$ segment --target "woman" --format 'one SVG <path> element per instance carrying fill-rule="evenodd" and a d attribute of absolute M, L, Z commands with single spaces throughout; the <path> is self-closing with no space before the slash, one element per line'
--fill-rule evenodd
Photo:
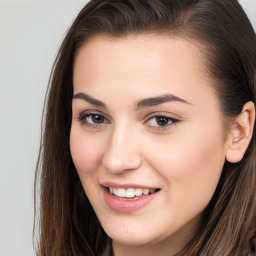
<path fill-rule="evenodd" d="M 163 255 L 196 255 L 227 256 L 255 255 L 253 244 L 256 228 L 256 199 L 255 140 L 255 80 L 256 51 L 254 30 L 237 0 L 164 0 L 160 1 L 146 0 L 141 1 L 131 0 L 92 0 L 81 11 L 66 35 L 55 61 L 46 101 L 42 142 L 37 171 L 40 184 L 40 237 L 37 255 Z"/>

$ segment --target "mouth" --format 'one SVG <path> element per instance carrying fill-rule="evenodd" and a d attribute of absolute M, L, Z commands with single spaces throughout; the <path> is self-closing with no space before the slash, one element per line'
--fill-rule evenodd
<path fill-rule="evenodd" d="M 116 184 L 107 184 L 109 185 L 104 184 L 105 186 L 102 185 L 103 195 L 104 200 L 107 206 L 111 209 L 117 212 L 129 213 L 137 211 L 145 207 L 157 198 L 160 193 L 157 193 L 162 189 L 154 188 L 140 187 L 136 185 L 128 185 L 119 186 Z"/>
<path fill-rule="evenodd" d="M 107 187 L 108 191 L 113 195 L 119 198 L 127 200 L 135 200 L 155 193 L 159 191 L 161 189 L 153 188 L 125 188 L 111 187 Z"/>

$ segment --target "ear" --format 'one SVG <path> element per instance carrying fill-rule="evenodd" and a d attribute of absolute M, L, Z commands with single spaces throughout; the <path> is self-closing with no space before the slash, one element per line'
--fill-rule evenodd
<path fill-rule="evenodd" d="M 255 120 L 255 108 L 254 103 L 250 101 L 245 104 L 241 113 L 235 120 L 235 121 L 231 128 L 227 143 L 228 143 L 227 148 L 226 156 L 226 160 L 232 163 L 236 163 L 242 160 L 243 157 L 247 149 L 249 144 L 252 137 L 254 124 Z"/>

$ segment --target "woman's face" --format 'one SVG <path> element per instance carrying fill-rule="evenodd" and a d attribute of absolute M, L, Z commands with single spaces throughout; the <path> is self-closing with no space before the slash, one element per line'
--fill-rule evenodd
<path fill-rule="evenodd" d="M 120 39 L 113 39 L 101 36 L 92 39 L 79 50 L 74 66 L 74 96 L 72 104 L 73 116 L 70 137 L 71 154 L 85 192 L 93 207 L 105 231 L 114 241 L 114 246 L 145 246 L 167 244 L 181 249 L 191 238 L 198 227 L 202 213 L 214 194 L 224 164 L 227 147 L 217 99 L 204 70 L 205 61 L 199 49 L 191 42 L 176 38 L 163 38 L 156 36 L 143 36 Z"/>

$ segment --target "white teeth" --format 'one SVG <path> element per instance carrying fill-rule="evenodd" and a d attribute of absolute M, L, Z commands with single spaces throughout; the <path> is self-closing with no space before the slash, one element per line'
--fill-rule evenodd
<path fill-rule="evenodd" d="M 137 196 L 141 196 L 142 194 L 142 189 L 138 188 L 136 189 L 135 190 L 135 195 Z"/>
<path fill-rule="evenodd" d="M 126 192 L 124 188 L 114 188 L 114 194 L 119 197 L 125 197 L 126 196 Z"/>
<path fill-rule="evenodd" d="M 146 195 L 154 193 L 157 190 L 155 189 L 151 189 L 133 188 L 124 189 L 124 188 L 109 187 L 109 189 L 110 193 L 116 195 L 116 196 L 124 198 L 124 197 L 128 198 L 132 198 L 142 196 L 142 194 Z"/>
<path fill-rule="evenodd" d="M 133 198 L 135 195 L 135 190 L 131 188 L 128 188 L 126 191 L 125 197 L 129 198 Z"/>
<path fill-rule="evenodd" d="M 149 193 L 149 189 L 142 189 L 142 191 L 144 195 L 148 195 Z"/>

